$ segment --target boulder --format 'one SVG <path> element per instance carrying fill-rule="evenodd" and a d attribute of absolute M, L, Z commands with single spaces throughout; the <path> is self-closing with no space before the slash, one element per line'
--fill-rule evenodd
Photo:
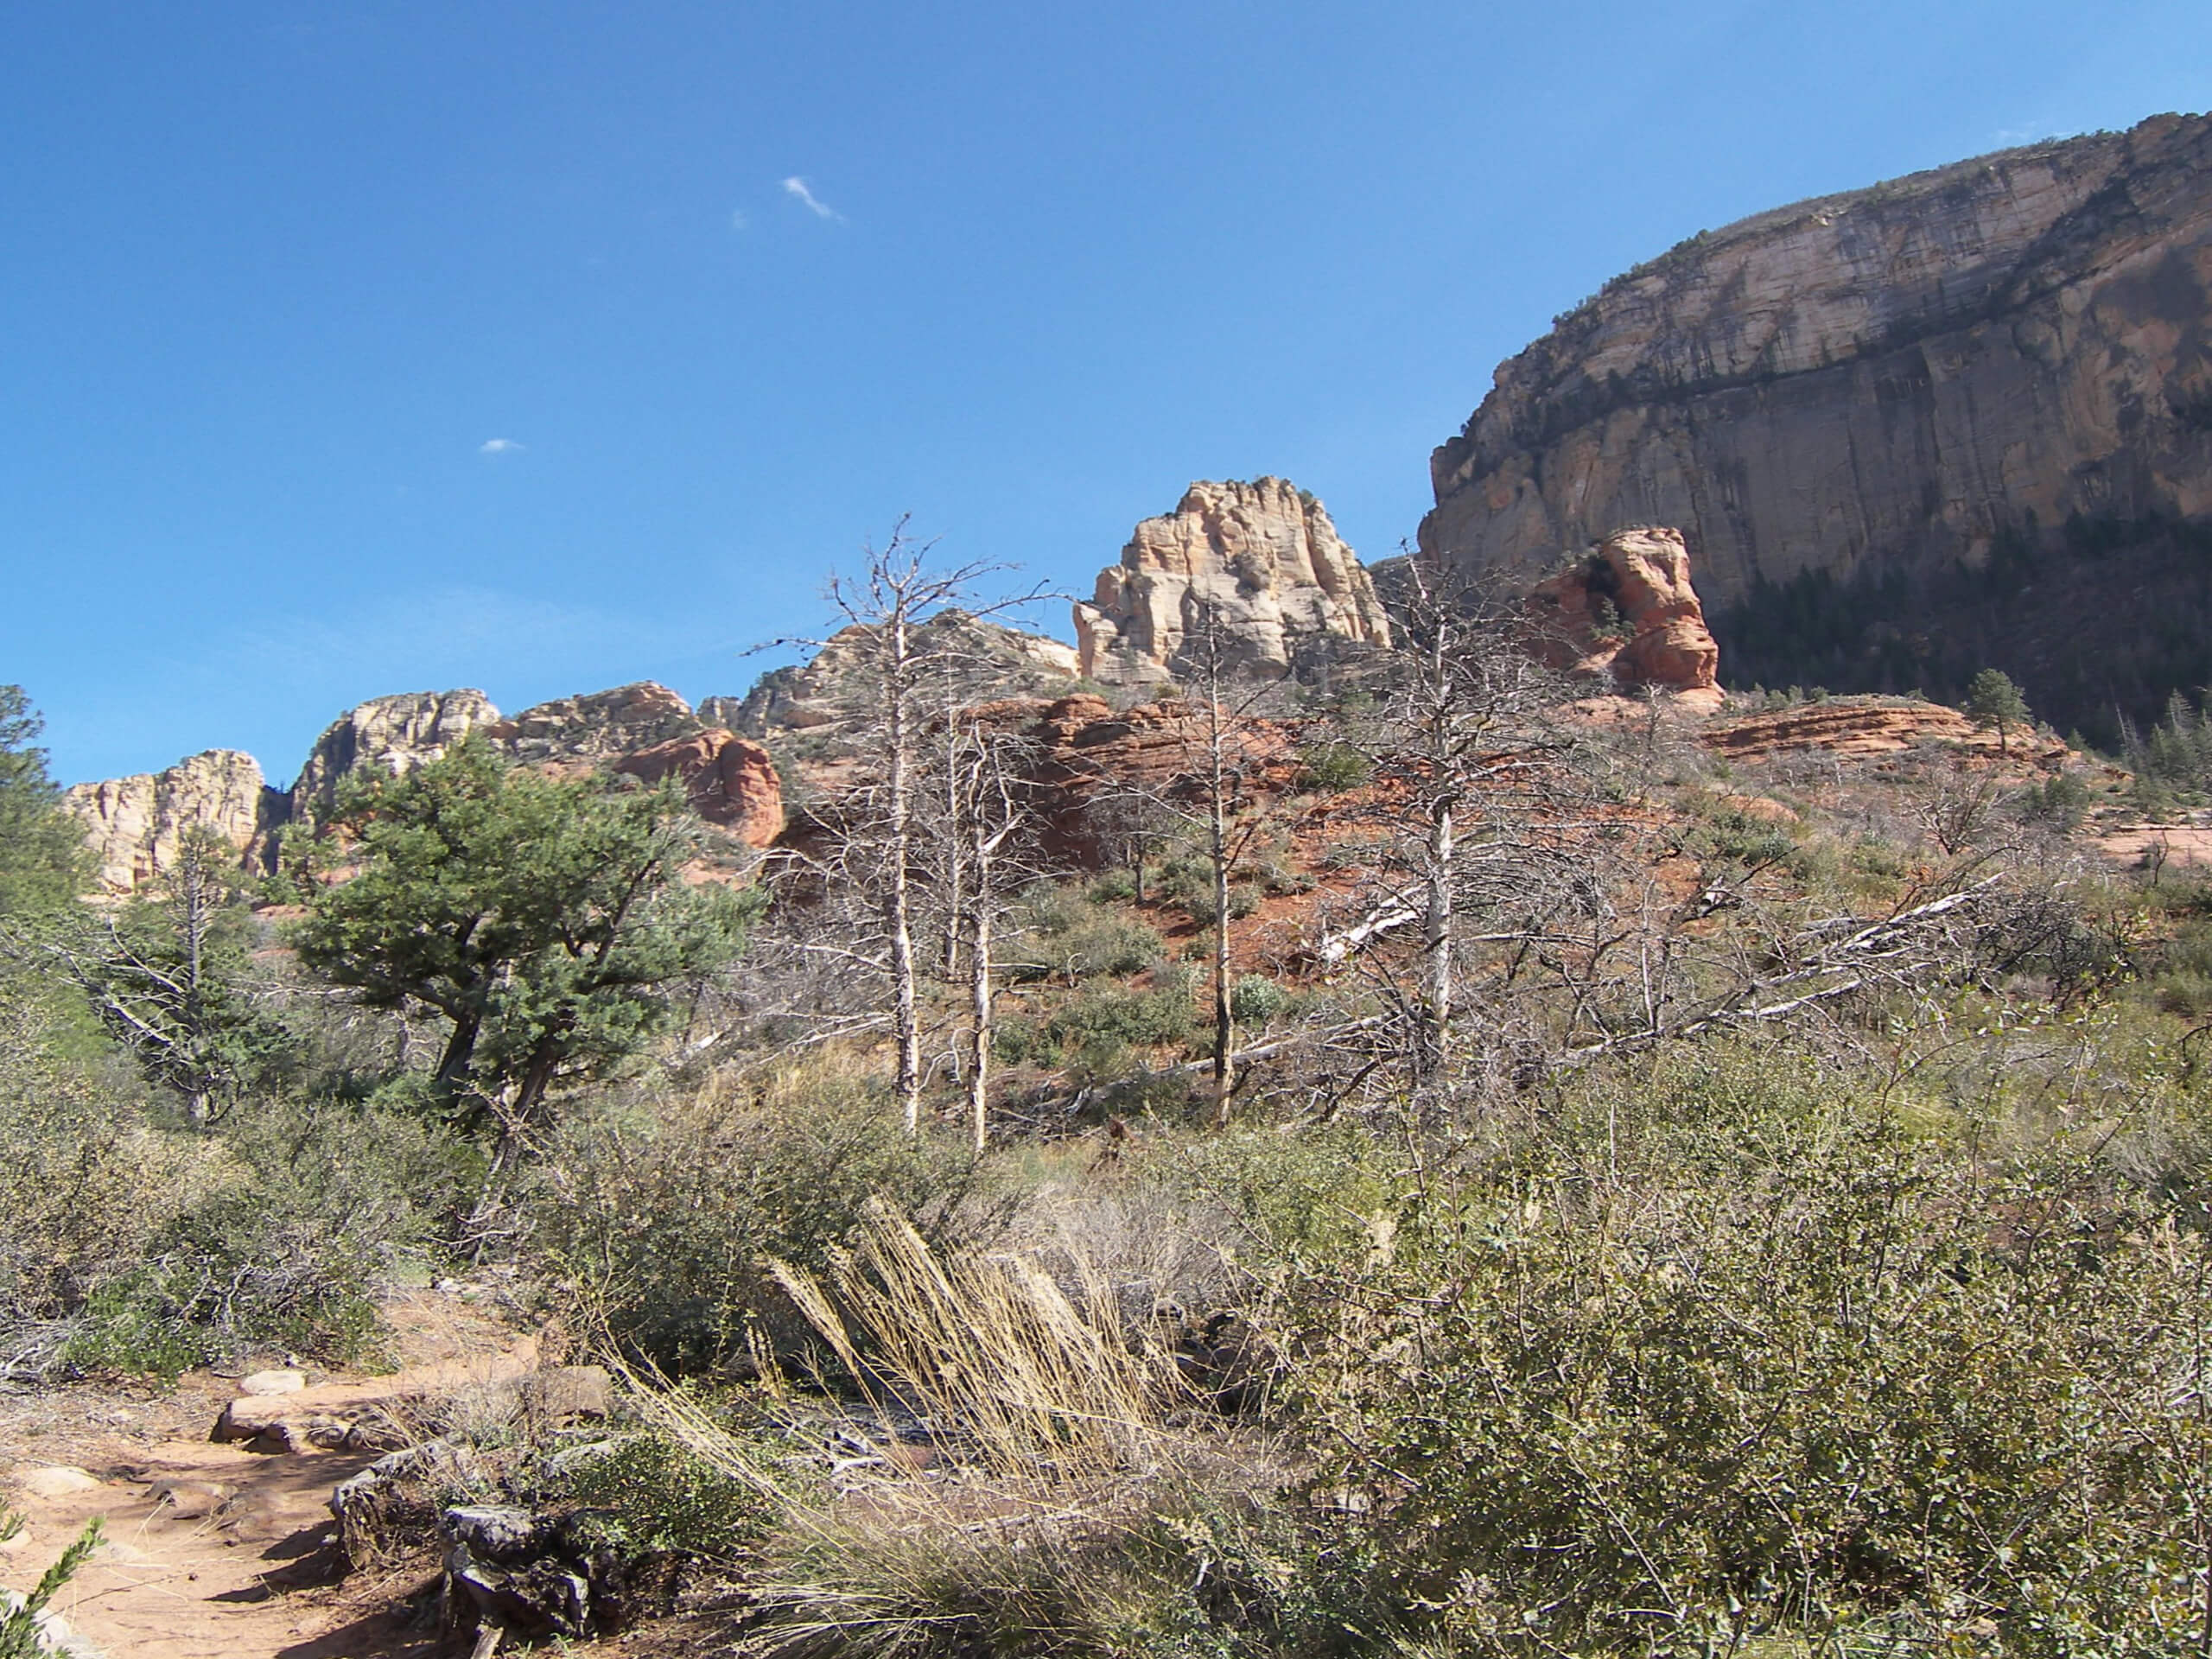
<path fill-rule="evenodd" d="M 1144 684 L 1184 677 L 1192 667 L 1187 641 L 1211 606 L 1236 672 L 1252 678 L 1278 678 L 1329 662 L 1347 647 L 1388 647 L 1389 621 L 1364 568 L 1337 532 L 1320 501 L 1283 479 L 1265 476 L 1255 481 L 1192 483 L 1174 512 L 1141 522 L 1116 564 L 1100 573 L 1092 601 L 1073 607 L 1082 675 L 1109 684 Z"/>
<path fill-rule="evenodd" d="M 1717 707 L 1718 647 L 1707 626 L 1701 605 L 1691 582 L 1688 556 L 1680 531 L 1643 527 L 1609 534 L 1590 553 L 1535 586 L 1527 602 L 1534 650 L 1548 666 L 1581 675 L 1607 677 L 1620 690 L 1650 689 L 1704 695 Z"/>
<path fill-rule="evenodd" d="M 720 727 L 649 747 L 615 760 L 613 770 L 652 784 L 673 774 L 680 779 L 692 808 L 702 818 L 754 848 L 766 848 L 784 829 L 785 815 L 781 780 L 769 751 L 761 745 Z"/>
<path fill-rule="evenodd" d="M 306 1374 L 296 1370 L 274 1370 L 251 1374 L 243 1378 L 238 1384 L 239 1394 L 248 1396 L 272 1396 L 301 1391 L 307 1386 Z"/>

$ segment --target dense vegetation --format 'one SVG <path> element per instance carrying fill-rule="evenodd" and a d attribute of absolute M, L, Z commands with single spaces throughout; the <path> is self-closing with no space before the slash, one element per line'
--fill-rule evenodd
<path fill-rule="evenodd" d="M 2212 551 L 2212 530 L 2193 521 L 2075 519 L 2050 533 L 2030 522 L 1999 537 L 1984 563 L 1914 576 L 1873 556 L 1847 576 L 1810 569 L 1779 582 L 1760 582 L 1734 605 L 1715 608 L 1711 620 L 1727 683 L 1735 688 L 1819 685 L 1834 692 L 1915 693 L 1958 702 L 1976 672 L 1993 663 L 2022 684 L 2037 710 L 2063 731 L 2079 731 L 2103 750 L 2119 750 L 2124 721 L 2145 728 L 2160 717 L 2172 693 L 2194 697 L 2212 681 L 2212 604 L 2202 576 Z"/>
<path fill-rule="evenodd" d="M 1185 702 L 1186 775 L 1144 791 L 1100 789 L 1048 825 L 1017 747 L 922 691 L 893 707 L 874 677 L 834 741 L 848 791 L 742 887 L 706 879 L 675 796 L 511 769 L 480 746 L 352 788 L 310 861 L 264 890 L 198 848 L 152 898 L 91 906 L 19 693 L 1 725 L 0 1363 L 38 1386 L 285 1353 L 372 1361 L 382 1301 L 412 1282 L 496 1264 L 530 1307 L 625 1372 L 630 1421 L 594 1459 L 528 1462 L 507 1424 L 481 1437 L 518 1500 L 570 1507 L 604 1548 L 684 1557 L 748 1586 L 731 1641 L 782 1654 L 2172 1655 L 2212 1642 L 2212 1309 L 2205 1222 L 2212 1154 L 2212 886 L 2177 867 L 2118 871 L 2078 836 L 2113 785 L 2018 760 L 2019 689 L 1985 675 L 1973 700 L 2005 753 L 1928 749 L 1874 769 L 1815 756 L 1734 772 L 1661 724 L 1561 726 L 1555 689 L 1477 625 L 1440 611 L 1402 660 L 1344 694 L 1298 702 L 1217 684 Z M 2212 775 L 2201 711 L 2178 704 L 2133 744 L 2143 785 L 2190 799 Z M 915 689 L 953 680 L 894 662 Z"/>

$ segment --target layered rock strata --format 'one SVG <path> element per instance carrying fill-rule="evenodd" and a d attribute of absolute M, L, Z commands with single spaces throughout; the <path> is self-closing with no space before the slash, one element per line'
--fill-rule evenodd
<path fill-rule="evenodd" d="M 1185 677 L 1194 669 L 1192 645 L 1210 609 L 1230 667 L 1249 677 L 1280 678 L 1349 647 L 1388 647 L 1390 625 L 1366 570 L 1339 536 L 1320 501 L 1281 478 L 1264 477 L 1252 482 L 1193 482 L 1174 512 L 1141 522 L 1116 564 L 1100 573 L 1092 601 L 1073 607 L 1080 671 L 1084 677 L 1108 685 L 1144 684 Z"/>
<path fill-rule="evenodd" d="M 1707 602 L 1720 611 L 1802 572 L 1923 574 L 1985 564 L 1996 553 L 2082 558 L 2130 526 L 2202 520 L 2212 513 L 2212 118 L 2160 116 L 2133 129 L 2016 149 L 1758 215 L 1694 239 L 1615 281 L 1497 372 L 1495 389 L 1431 461 L 1436 506 L 1421 524 L 1421 546 L 1470 571 L 1538 573 L 1560 553 L 1636 522 L 1681 525 L 1697 556 Z"/>
<path fill-rule="evenodd" d="M 753 739 L 775 739 L 812 732 L 830 735 L 844 733 L 872 707 L 872 677 L 877 673 L 874 636 L 869 629 L 856 625 L 840 631 L 824 642 L 808 662 L 766 673 L 742 700 L 709 696 L 701 706 L 701 715 Z M 1058 695 L 1077 677 L 1076 651 L 1058 641 L 953 610 L 932 616 L 916 631 L 916 648 L 931 658 L 944 700 L 954 702 L 987 697 Z"/>

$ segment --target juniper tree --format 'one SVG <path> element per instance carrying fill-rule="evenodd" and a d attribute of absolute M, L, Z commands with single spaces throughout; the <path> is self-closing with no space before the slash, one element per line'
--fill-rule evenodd
<path fill-rule="evenodd" d="M 2031 726 L 2033 719 L 2020 688 L 2002 671 L 1993 667 L 1979 671 L 1969 684 L 1966 710 L 1978 726 L 1994 729 L 1999 737 L 2000 754 L 2009 754 L 2009 732 L 2012 728 Z"/>
<path fill-rule="evenodd" d="M 541 1127 L 547 1090 L 561 1076 L 588 1074 L 635 1052 L 673 1015 L 677 993 L 735 955 L 759 900 L 715 882 L 686 883 L 682 874 L 702 833 L 675 787 L 631 789 L 599 777 L 559 779 L 508 764 L 480 740 L 470 739 L 401 777 L 374 772 L 348 781 L 329 820 L 328 861 L 344 878 L 315 889 L 297 942 L 302 963 L 377 1008 L 433 1010 L 448 1023 L 448 1039 L 431 1081 L 433 1099 L 463 1120 L 499 1119 L 501 1159 L 528 1145 Z"/>

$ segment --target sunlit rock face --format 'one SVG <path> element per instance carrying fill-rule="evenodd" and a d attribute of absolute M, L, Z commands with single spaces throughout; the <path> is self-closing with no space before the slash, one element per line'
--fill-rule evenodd
<path fill-rule="evenodd" d="M 232 750 L 211 750 L 188 759 L 160 772 L 79 785 L 65 791 L 65 805 L 85 823 L 99 891 L 116 897 L 149 891 L 175 868 L 183 842 L 195 831 L 207 833 L 231 849 L 243 866 L 257 861 L 270 831 L 285 817 L 285 797 L 268 788 L 254 758 Z"/>
<path fill-rule="evenodd" d="M 714 696 L 702 702 L 701 716 L 755 740 L 780 740 L 804 733 L 839 735 L 874 714 L 873 683 L 878 671 L 874 634 L 868 627 L 853 625 L 828 638 L 807 662 L 765 673 L 743 699 Z M 951 609 L 931 616 L 915 631 L 913 648 L 931 658 L 933 676 L 941 675 L 951 683 L 932 690 L 951 701 L 1020 696 L 1054 696 L 1067 690 L 1078 673 L 1076 652 L 1058 640 Z"/>
<path fill-rule="evenodd" d="M 1706 624 L 1681 532 L 1669 528 L 1649 527 L 1616 532 L 1587 555 L 1537 584 L 1527 601 L 1533 643 L 1540 658 L 1553 668 L 1604 679 L 1620 690 L 1656 690 L 1689 695 L 1718 704 L 1717 676 L 1719 652 Z"/>
<path fill-rule="evenodd" d="M 1282 678 L 1312 658 L 1325 659 L 1344 646 L 1388 647 L 1390 625 L 1366 570 L 1339 536 L 1320 501 L 1283 479 L 1265 477 L 1251 482 L 1195 482 L 1174 512 L 1139 524 L 1119 563 L 1100 573 L 1092 601 L 1073 607 L 1083 676 L 1104 684 L 1144 684 L 1183 677 L 1193 668 L 1194 639 L 1210 611 L 1226 664 L 1243 676 Z"/>
<path fill-rule="evenodd" d="M 1685 531 L 1706 602 L 1718 615 L 1762 582 L 1781 583 L 1801 571 L 1926 570 L 1979 564 L 2008 536 L 2063 552 L 2069 519 L 2127 523 L 2212 515 L 2212 119 L 2161 116 L 2133 129 L 2017 149 L 1758 215 L 1694 239 L 1611 283 L 1497 372 L 1494 390 L 1431 461 L 1435 506 L 1421 524 L 1421 545 L 1470 574 L 1541 573 L 1561 555 L 1631 524 L 1669 524 Z"/>
<path fill-rule="evenodd" d="M 364 767 L 377 765 L 398 776 L 439 755 L 469 734 L 499 720 L 499 710 L 480 690 L 397 694 L 371 699 L 346 712 L 324 730 L 299 772 L 290 792 L 290 814 L 296 820 L 315 823 L 327 817 L 340 779 Z"/>

